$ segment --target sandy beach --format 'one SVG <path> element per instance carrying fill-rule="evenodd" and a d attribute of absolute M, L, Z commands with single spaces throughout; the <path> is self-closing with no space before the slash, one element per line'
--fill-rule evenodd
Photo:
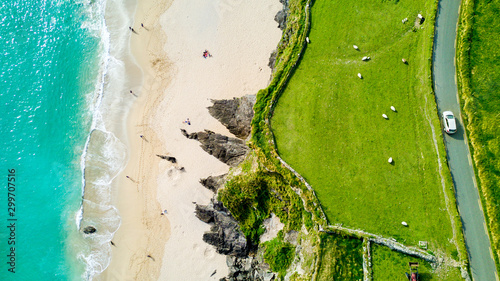
<path fill-rule="evenodd" d="M 218 133 L 232 135 L 219 122 L 210 116 L 206 107 L 211 105 L 210 99 L 229 99 L 255 93 L 269 83 L 271 71 L 267 65 L 272 51 L 276 48 L 282 34 L 273 17 L 282 7 L 278 0 L 256 0 L 252 1 L 232 0 L 205 1 L 201 0 L 139 0 L 136 12 L 134 26 L 135 33 L 131 33 L 131 50 L 143 72 L 142 89 L 132 89 L 137 99 L 128 117 L 129 161 L 121 176 L 116 196 L 122 223 L 113 240 L 111 263 L 101 276 L 100 280 L 218 280 L 227 275 L 226 257 L 216 253 L 215 248 L 202 241 L 202 234 L 211 227 L 194 216 L 194 203 L 207 204 L 214 194 L 199 183 L 200 178 L 228 173 L 229 167 L 203 151 L 197 141 L 187 139 L 181 133 L 180 128 L 186 129 L 189 133 L 208 129 Z M 160 159 L 157 154 L 176 158 L 177 164 Z M 201 56 L 206 49 L 213 56 L 206 58 Z M 184 123 L 189 118 L 190 124 Z"/>

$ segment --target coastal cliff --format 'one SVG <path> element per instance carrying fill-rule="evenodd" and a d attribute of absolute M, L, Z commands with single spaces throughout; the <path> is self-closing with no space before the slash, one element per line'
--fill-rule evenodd
<path fill-rule="evenodd" d="M 227 175 L 209 176 L 208 178 L 200 179 L 200 183 L 215 194 L 209 204 L 205 205 L 196 204 L 195 215 L 202 221 L 211 225 L 211 229 L 203 235 L 203 241 L 215 247 L 218 253 L 226 255 L 229 272 L 228 276 L 220 280 L 253 280 L 266 281 L 275 280 L 276 274 L 270 271 L 270 267 L 264 261 L 261 254 L 259 259 L 256 254 L 258 249 L 245 235 L 238 222 L 227 208 L 217 199 L 218 191 L 223 188 L 227 180 Z M 183 135 L 189 139 L 198 140 L 203 150 L 230 166 L 236 167 L 246 158 L 250 150 L 243 139 L 247 139 L 251 131 L 251 121 L 253 117 L 253 106 L 255 102 L 255 95 L 249 95 L 231 100 L 212 100 L 213 105 L 208 108 L 210 114 L 228 128 L 237 138 L 225 136 L 208 130 L 201 132 L 189 133 L 185 130 L 181 130 Z"/>
<path fill-rule="evenodd" d="M 253 117 L 253 106 L 256 100 L 256 95 L 248 95 L 240 98 L 234 98 L 231 100 L 212 100 L 213 105 L 208 108 L 210 114 L 228 128 L 228 130 L 238 138 L 245 139 L 250 135 L 251 129 L 251 121 Z"/>

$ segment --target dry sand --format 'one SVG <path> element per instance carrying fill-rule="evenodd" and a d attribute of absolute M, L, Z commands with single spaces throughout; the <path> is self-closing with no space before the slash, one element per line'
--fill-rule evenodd
<path fill-rule="evenodd" d="M 203 151 L 197 141 L 187 139 L 180 132 L 181 127 L 191 132 L 207 129 L 230 136 L 228 130 L 210 116 L 206 107 L 211 105 L 210 99 L 227 99 L 255 93 L 269 83 L 271 72 L 268 66 L 269 56 L 278 44 L 281 34 L 273 17 L 282 7 L 278 0 L 177 0 L 171 3 L 157 0 L 139 0 L 134 27 L 137 33 L 132 35 L 131 44 L 133 53 L 144 73 L 143 88 L 133 92 L 139 96 L 129 117 L 128 126 L 130 157 L 118 191 L 118 207 L 122 220 L 122 225 L 115 235 L 111 263 L 101 277 L 107 280 L 218 280 L 227 275 L 226 257 L 216 253 L 215 248 L 202 241 L 202 234 L 211 227 L 195 218 L 193 202 L 207 204 L 213 194 L 199 183 L 200 178 L 227 173 L 229 167 Z M 156 154 L 174 156 L 177 160 L 176 164 L 157 158 Z M 206 59 L 201 55 L 206 48 L 213 56 Z M 191 126 L 182 122 L 190 118 Z M 160 215 L 165 208 L 168 214 Z"/>

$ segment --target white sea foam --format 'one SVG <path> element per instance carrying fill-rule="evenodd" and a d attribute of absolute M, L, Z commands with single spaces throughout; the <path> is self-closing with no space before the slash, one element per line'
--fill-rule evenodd
<path fill-rule="evenodd" d="M 87 138 L 84 151 L 81 156 L 82 188 L 82 205 L 76 216 L 77 225 L 79 229 L 91 225 L 99 231 L 88 235 L 82 234 L 85 242 L 78 254 L 78 259 L 85 263 L 85 271 L 82 276 L 84 280 L 92 280 L 107 268 L 110 262 L 110 242 L 121 223 L 118 211 L 111 203 L 112 199 L 114 181 L 124 167 L 126 159 L 126 148 L 121 139 L 125 139 L 124 123 L 126 114 L 131 105 L 132 101 L 123 98 L 124 93 L 128 93 L 126 71 L 126 65 L 124 61 L 129 54 L 128 46 L 129 34 L 127 27 L 124 33 L 123 26 L 128 27 L 132 14 L 123 4 L 115 1 L 99 0 L 95 1 L 81 1 L 81 5 L 86 5 L 86 11 L 88 20 L 82 23 L 83 28 L 99 37 L 101 52 L 98 75 L 94 93 L 88 99 L 89 110 L 92 114 L 91 131 Z"/>

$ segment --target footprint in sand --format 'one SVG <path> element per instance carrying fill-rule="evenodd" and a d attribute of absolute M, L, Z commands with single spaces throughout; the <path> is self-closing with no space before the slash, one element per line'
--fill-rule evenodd
<path fill-rule="evenodd" d="M 215 255 L 215 251 L 214 253 L 213 249 L 207 248 L 205 248 L 203 256 L 206 258 L 213 258 Z"/>
<path fill-rule="evenodd" d="M 167 170 L 167 174 L 169 178 L 173 181 L 178 181 L 180 178 L 182 173 L 183 172 L 178 169 L 174 167 L 171 167 Z"/>

